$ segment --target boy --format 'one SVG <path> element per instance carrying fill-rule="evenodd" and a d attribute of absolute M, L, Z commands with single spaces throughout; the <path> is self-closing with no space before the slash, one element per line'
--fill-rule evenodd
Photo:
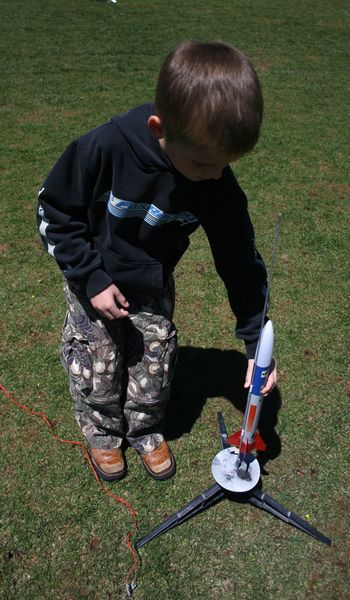
<path fill-rule="evenodd" d="M 176 330 L 172 321 L 174 306 L 173 270 L 189 244 L 189 235 L 202 225 L 209 239 L 217 271 L 226 285 L 230 304 L 237 319 L 236 335 L 245 341 L 248 359 L 245 387 L 249 386 L 266 290 L 266 274 L 264 264 L 254 245 L 254 234 L 247 210 L 246 199 L 228 165 L 250 151 L 258 141 L 263 109 L 263 102 L 258 78 L 250 62 L 240 51 L 223 43 L 186 41 L 178 46 L 163 62 L 158 81 L 155 104 L 143 105 L 111 120 L 71 144 L 50 172 L 39 195 L 38 225 L 46 249 L 56 260 L 65 278 L 64 288 L 68 309 L 64 326 L 61 350 L 62 362 L 67 373 L 78 424 L 88 442 L 94 467 L 101 478 L 110 481 L 121 479 L 127 473 L 122 445 L 124 437 L 137 450 L 147 471 L 154 479 L 166 479 L 175 473 L 175 460 L 161 433 L 176 357 Z M 276 373 L 273 369 L 263 393 L 269 393 L 276 380 Z"/>

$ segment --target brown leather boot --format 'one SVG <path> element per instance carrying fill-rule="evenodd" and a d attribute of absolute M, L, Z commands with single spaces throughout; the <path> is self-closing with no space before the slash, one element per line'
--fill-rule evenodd
<path fill-rule="evenodd" d="M 106 481 L 116 481 L 122 479 L 126 473 L 126 467 L 122 450 L 120 448 L 108 449 L 104 449 L 92 448 L 90 451 L 92 462 L 95 469 L 100 478 Z"/>
<path fill-rule="evenodd" d="M 143 465 L 149 474 L 156 480 L 164 480 L 173 476 L 176 470 L 176 466 L 174 457 L 166 441 L 164 441 L 159 447 L 152 451 L 144 454 L 140 453 L 140 455 Z"/>

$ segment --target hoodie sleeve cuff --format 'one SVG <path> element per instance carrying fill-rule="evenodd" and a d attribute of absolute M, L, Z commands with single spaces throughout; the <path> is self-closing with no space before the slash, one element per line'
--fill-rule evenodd
<path fill-rule="evenodd" d="M 105 271 L 98 269 L 91 273 L 87 280 L 85 285 L 87 297 L 90 299 L 103 291 L 113 283 L 113 281 L 109 275 Z"/>
<path fill-rule="evenodd" d="M 250 359 L 254 359 L 258 342 L 258 340 L 251 342 L 245 342 L 246 354 L 247 358 Z"/>

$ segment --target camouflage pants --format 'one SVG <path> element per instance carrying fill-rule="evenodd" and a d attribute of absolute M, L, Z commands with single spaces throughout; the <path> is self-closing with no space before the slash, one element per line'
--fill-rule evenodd
<path fill-rule="evenodd" d="M 140 452 L 150 452 L 163 442 L 162 429 L 176 359 L 177 345 L 176 329 L 172 322 L 174 303 L 174 283 L 172 277 L 166 288 L 158 293 L 153 290 L 138 291 L 123 288 L 123 292 L 129 302 L 129 314 L 127 318 L 110 321 L 102 318 L 92 307 L 81 287 L 74 283 L 65 281 L 64 292 L 68 308 L 63 329 L 61 349 L 61 361 L 68 376 L 70 391 L 75 403 L 75 410 L 77 422 L 90 447 L 107 449 L 119 447 L 125 437 Z"/>

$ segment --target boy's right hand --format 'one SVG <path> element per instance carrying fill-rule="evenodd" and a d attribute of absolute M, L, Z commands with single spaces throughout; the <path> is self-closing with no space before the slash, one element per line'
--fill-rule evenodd
<path fill-rule="evenodd" d="M 100 293 L 90 299 L 90 302 L 94 309 L 109 320 L 124 318 L 128 316 L 127 308 L 129 307 L 129 303 L 117 287 L 113 284 Z"/>

